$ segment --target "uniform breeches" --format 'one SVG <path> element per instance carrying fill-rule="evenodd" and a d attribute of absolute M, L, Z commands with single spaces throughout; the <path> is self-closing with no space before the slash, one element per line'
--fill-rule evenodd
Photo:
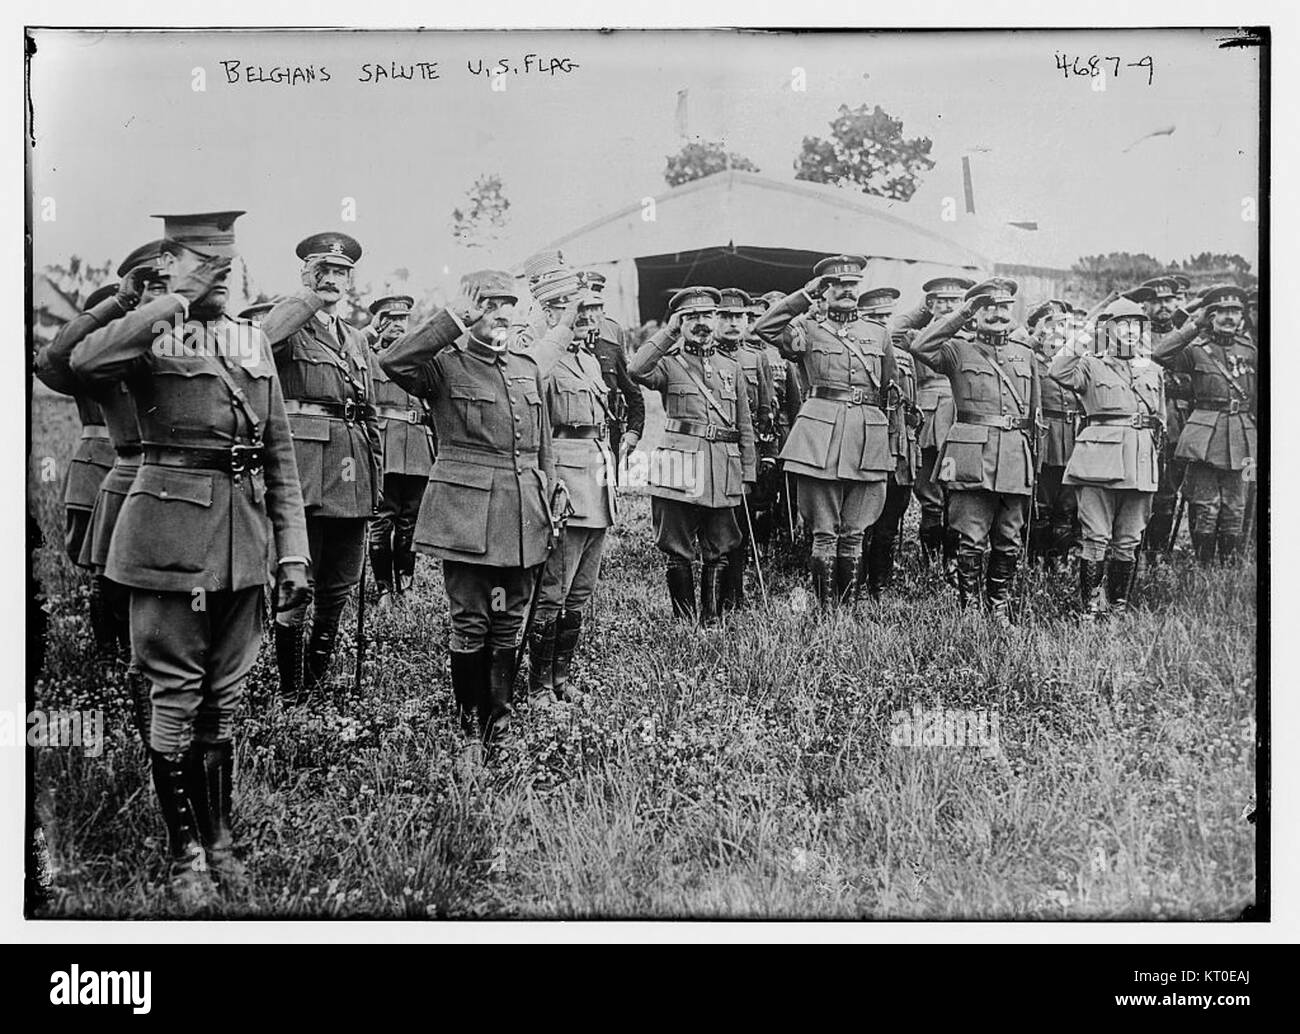
<path fill-rule="evenodd" d="M 511 648 L 516 645 L 527 605 L 536 568 L 498 567 L 444 560 L 443 565 L 445 588 L 448 596 L 451 622 L 450 650 L 459 653 L 473 653 L 485 647 Z"/>
<path fill-rule="evenodd" d="M 705 563 L 713 563 L 742 543 L 742 537 L 731 507 L 718 508 L 704 507 L 678 500 L 652 496 L 651 501 L 652 521 L 658 548 L 669 556 L 669 566 L 688 566 L 696 556 L 696 540 L 701 558 Z"/>
<path fill-rule="evenodd" d="M 938 448 L 924 448 L 922 452 L 921 464 L 917 470 L 912 490 L 920 506 L 920 527 L 923 529 L 944 526 L 944 498 L 943 489 L 933 478 L 938 452 Z"/>
<path fill-rule="evenodd" d="M 313 624 L 316 629 L 336 629 L 345 603 L 350 593 L 359 583 L 364 554 L 366 523 L 365 518 L 324 518 L 308 516 L 306 521 L 311 559 L 310 575 L 314 590 L 313 603 Z M 279 613 L 277 623 L 299 627 L 307 622 L 308 605 Z"/>
<path fill-rule="evenodd" d="M 403 575 L 411 575 L 414 569 L 413 537 L 422 499 L 428 479 L 421 476 L 391 473 L 384 475 L 383 488 L 378 514 L 369 523 L 370 550 L 392 555 L 396 570 Z"/>
<path fill-rule="evenodd" d="M 1021 547 L 1021 535 L 1029 506 L 1030 499 L 1028 495 L 1003 494 L 985 490 L 963 490 L 950 493 L 948 503 L 949 526 L 957 537 L 957 555 L 981 555 L 987 547 L 996 553 L 1018 555 Z"/>
<path fill-rule="evenodd" d="M 885 505 L 886 481 L 871 482 L 844 480 L 828 480 L 796 475 L 798 483 L 798 502 L 800 515 L 812 533 L 812 555 L 824 557 L 857 557 L 861 554 L 864 531 L 879 518 Z"/>
<path fill-rule="evenodd" d="M 1188 462 L 1182 488 L 1188 502 L 1192 535 L 1239 535 L 1242 531 L 1246 504 L 1247 484 L 1240 470 L 1227 470 L 1201 463 Z"/>
<path fill-rule="evenodd" d="M 547 559 L 536 608 L 538 622 L 544 622 L 563 610 L 578 611 L 585 607 L 598 581 L 607 528 L 586 528 L 569 526 Z"/>
<path fill-rule="evenodd" d="M 152 716 L 150 744 L 154 750 L 169 753 L 187 750 L 192 741 L 218 742 L 230 739 L 246 676 L 256 660 L 261 642 L 264 591 L 260 586 L 236 591 L 217 591 L 199 595 L 186 592 L 159 592 L 131 589 L 130 614 L 132 646 L 139 669 L 151 682 Z"/>
<path fill-rule="evenodd" d="M 1144 530 L 1152 512 L 1154 493 L 1083 485 L 1076 487 L 1078 513 L 1082 528 L 1081 557 L 1089 562 L 1106 560 L 1108 546 L 1111 558 L 1118 560 L 1133 560 Z"/>

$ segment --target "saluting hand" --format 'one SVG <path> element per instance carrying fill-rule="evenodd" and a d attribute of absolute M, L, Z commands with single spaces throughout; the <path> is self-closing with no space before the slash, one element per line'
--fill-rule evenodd
<path fill-rule="evenodd" d="M 231 262 L 229 258 L 212 256 L 201 259 L 199 264 L 182 277 L 171 287 L 171 293 L 178 294 L 191 303 L 203 297 L 220 280 L 229 272 Z"/>
<path fill-rule="evenodd" d="M 291 610 L 309 603 L 313 596 L 306 565 L 296 561 L 280 565 L 277 572 L 276 612 Z"/>
<path fill-rule="evenodd" d="M 301 279 L 304 286 L 314 292 L 318 291 L 322 272 L 328 264 L 327 256 L 317 255 L 311 258 L 304 264 L 301 274 Z"/>
<path fill-rule="evenodd" d="M 820 297 L 825 289 L 824 277 L 816 276 L 806 283 L 803 289 L 811 298 L 816 299 Z"/>
<path fill-rule="evenodd" d="M 483 314 L 485 306 L 481 297 L 481 290 L 479 286 L 474 286 L 462 291 L 451 301 L 448 307 L 453 312 L 467 325 L 476 323 Z"/>
<path fill-rule="evenodd" d="M 151 273 L 156 276 L 149 267 L 140 267 L 129 272 L 120 283 L 115 299 L 119 305 L 126 311 L 131 311 L 139 304 L 145 284 Z"/>

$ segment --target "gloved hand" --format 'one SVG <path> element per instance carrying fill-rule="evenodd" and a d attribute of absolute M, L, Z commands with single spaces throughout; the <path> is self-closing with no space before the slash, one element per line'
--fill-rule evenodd
<path fill-rule="evenodd" d="M 231 259 L 222 257 L 208 257 L 201 260 L 197 266 L 174 283 L 171 287 L 171 293 L 178 294 L 191 303 L 200 299 L 230 271 Z"/>
<path fill-rule="evenodd" d="M 306 565 L 296 561 L 279 565 L 277 572 L 276 611 L 280 612 L 294 609 L 310 602 L 314 593 L 310 584 Z"/>
<path fill-rule="evenodd" d="M 145 284 L 150 277 L 157 278 L 157 273 L 149 267 L 143 266 L 129 271 L 119 285 L 115 299 L 118 305 L 125 311 L 131 311 L 139 304 Z"/>

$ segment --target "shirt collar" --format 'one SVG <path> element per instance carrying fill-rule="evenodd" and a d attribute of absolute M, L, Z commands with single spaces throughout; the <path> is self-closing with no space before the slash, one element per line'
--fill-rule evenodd
<path fill-rule="evenodd" d="M 498 353 L 487 344 L 471 333 L 466 335 L 465 352 L 484 363 L 493 364 L 504 364 L 505 358 L 505 352 Z"/>

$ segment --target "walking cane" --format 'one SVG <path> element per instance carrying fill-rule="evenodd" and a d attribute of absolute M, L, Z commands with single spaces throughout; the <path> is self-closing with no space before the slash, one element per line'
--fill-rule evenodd
<path fill-rule="evenodd" d="M 364 625 L 366 600 L 365 599 L 367 558 L 363 556 L 362 568 L 359 584 L 359 590 L 357 610 L 357 633 L 356 656 L 354 679 L 354 691 L 359 697 L 361 689 L 362 669 L 365 650 L 365 638 Z"/>
<path fill-rule="evenodd" d="M 758 548 L 754 533 L 752 521 L 750 513 L 748 497 L 742 493 L 742 502 L 750 544 L 753 549 L 756 572 L 765 605 L 769 602 L 761 567 Z"/>

